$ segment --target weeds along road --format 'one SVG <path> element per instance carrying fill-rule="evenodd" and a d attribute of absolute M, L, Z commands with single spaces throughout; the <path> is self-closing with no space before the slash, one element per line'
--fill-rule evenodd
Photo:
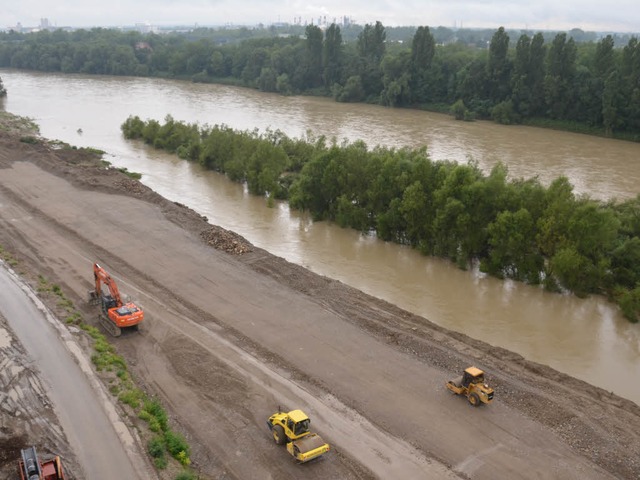
<path fill-rule="evenodd" d="M 640 466 L 629 452 L 640 451 L 638 406 L 541 366 L 530 365 L 518 357 L 445 330 L 348 287 L 289 264 L 258 249 L 239 256 L 209 247 L 201 234 L 210 226 L 194 212 L 168 201 L 114 171 L 95 168 L 79 156 L 65 162 L 27 146 L 18 161 L 5 162 L 0 179 L 0 243 L 15 253 L 19 260 L 59 284 L 79 306 L 92 286 L 91 264 L 97 261 L 113 275 L 122 291 L 142 306 L 147 317 L 139 332 L 114 339 L 115 346 L 127 360 L 135 377 L 146 389 L 159 395 L 176 424 L 192 445 L 194 466 L 207 478 L 297 478 L 322 479 L 381 478 L 574 479 L 637 478 Z M 285 409 L 302 408 L 312 417 L 312 428 L 333 446 L 332 451 L 318 460 L 301 466 L 271 440 L 265 421 L 280 405 Z M 474 409 L 444 389 L 444 382 L 470 363 L 479 363 L 497 383 L 496 399 L 491 406 Z M 86 319 L 96 313 L 86 306 Z"/>
<path fill-rule="evenodd" d="M 10 270 L 0 267 L 0 311 L 33 360 L 31 367 L 39 371 L 41 381 L 45 388 L 45 393 L 53 403 L 54 409 L 71 447 L 84 472 L 84 478 L 111 480 L 121 478 L 146 480 L 158 477 L 148 470 L 144 458 L 137 452 L 137 448 L 126 426 L 119 420 L 114 408 L 92 374 L 88 360 L 77 346 L 68 331 L 52 317 L 30 289 Z"/>

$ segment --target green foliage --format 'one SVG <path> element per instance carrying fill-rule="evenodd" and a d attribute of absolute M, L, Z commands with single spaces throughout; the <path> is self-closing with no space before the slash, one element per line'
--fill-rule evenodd
<path fill-rule="evenodd" d="M 166 456 L 167 455 L 163 455 L 159 457 L 155 457 L 153 460 L 154 466 L 159 470 L 163 470 L 167 468 L 168 464 L 168 460 Z"/>
<path fill-rule="evenodd" d="M 468 111 L 462 99 L 458 99 L 450 108 L 450 113 L 454 116 L 456 120 L 465 120 L 468 115 Z"/>
<path fill-rule="evenodd" d="M 160 430 L 164 432 L 168 431 L 168 417 L 166 412 L 157 399 L 151 400 L 146 400 L 141 413 L 144 412 L 148 414 L 150 422 L 151 424 L 151 419 L 155 420 Z"/>
<path fill-rule="evenodd" d="M 464 269 L 476 260 L 488 274 L 536 284 L 541 283 L 550 291 L 569 291 L 581 296 L 594 292 L 610 293 L 615 290 L 633 290 L 640 280 L 640 197 L 617 205 L 575 196 L 567 177 L 556 178 L 546 189 L 535 179 L 509 180 L 507 169 L 498 163 L 487 176 L 472 161 L 464 165 L 448 162 L 431 162 L 425 149 L 368 148 L 363 142 L 329 142 L 324 138 L 290 139 L 280 131 L 236 131 L 225 126 L 201 127 L 180 124 L 167 116 L 167 123 L 127 121 L 124 130 L 152 131 L 156 134 L 148 141 L 180 151 L 185 144 L 169 145 L 162 136 L 189 130 L 195 134 L 181 138 L 200 153 L 197 161 L 205 167 L 224 173 L 232 180 L 245 183 L 251 193 L 266 197 L 271 204 L 276 199 L 288 199 L 292 208 L 308 211 L 314 220 L 327 220 L 368 234 L 374 232 L 381 238 L 413 246 L 423 253 L 448 258 Z M 149 412 L 149 427 L 159 432 L 165 429 L 166 421 Z M 107 349 L 104 358 L 94 356 L 94 362 L 101 367 L 117 362 Z M 623 299 L 631 305 L 630 296 L 616 295 L 615 299 Z M 103 349 L 98 341 L 96 351 Z"/>
<path fill-rule="evenodd" d="M 619 296 L 618 301 L 623 314 L 627 319 L 633 323 L 637 323 L 640 319 L 640 286 L 639 286 L 631 290 L 626 290 Z"/>
<path fill-rule="evenodd" d="M 359 75 L 355 75 L 348 78 L 343 88 L 337 84 L 334 84 L 333 93 L 334 98 L 339 102 L 359 102 L 365 99 L 365 93 L 361 77 Z"/>
<path fill-rule="evenodd" d="M 248 86 L 289 95 L 296 93 L 331 95 L 339 102 L 378 102 L 390 106 L 418 106 L 431 108 L 463 102 L 465 109 L 455 108 L 458 119 L 490 118 L 503 123 L 531 123 L 640 141 L 639 43 L 636 37 L 628 35 L 609 35 L 601 39 L 577 30 L 569 32 L 539 32 L 532 36 L 500 27 L 496 31 L 417 27 L 386 28 L 378 21 L 373 25 L 329 26 L 324 32 L 316 25 L 245 29 L 198 29 L 188 32 L 161 35 L 98 29 L 69 32 L 0 33 L 0 67 L 71 73 L 149 76 L 190 79 L 195 82 L 213 82 Z M 177 154 L 195 161 L 200 152 L 191 150 L 181 137 L 190 130 L 178 131 L 165 124 L 170 131 L 162 132 L 157 147 L 176 152 L 176 142 L 185 146 Z M 148 123 L 142 129 L 139 119 L 126 127 L 128 138 L 141 138 L 151 145 L 160 125 Z M 33 143 L 39 141 L 33 136 L 24 136 L 23 141 Z M 4 90 L 0 78 L 0 96 Z"/>
<path fill-rule="evenodd" d="M 163 457 L 165 453 L 166 447 L 165 443 L 163 438 L 159 436 L 154 436 L 148 443 L 147 448 L 148 452 L 152 457 L 156 458 Z"/>
<path fill-rule="evenodd" d="M 125 167 L 119 167 L 117 170 L 124 174 L 130 178 L 138 180 L 142 178 L 142 174 L 141 174 L 137 172 L 131 172 Z"/>
<path fill-rule="evenodd" d="M 138 408 L 144 396 L 143 392 L 137 388 L 133 388 L 123 392 L 119 394 L 118 398 L 121 402 L 130 406 L 134 409 Z"/>
<path fill-rule="evenodd" d="M 179 433 L 169 430 L 165 432 L 164 437 L 167 449 L 167 450 L 173 457 L 182 462 L 186 462 L 189 457 L 190 448 L 184 437 Z"/>
<path fill-rule="evenodd" d="M 491 117 L 495 122 L 507 125 L 517 123 L 519 123 L 519 116 L 516 112 L 514 108 L 512 100 L 507 100 L 495 105 L 491 111 Z"/>

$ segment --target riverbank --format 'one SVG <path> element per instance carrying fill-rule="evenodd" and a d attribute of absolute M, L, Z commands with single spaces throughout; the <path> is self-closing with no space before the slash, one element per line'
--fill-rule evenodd
<path fill-rule="evenodd" d="M 583 478 L 636 478 L 640 467 L 632 452 L 640 450 L 640 406 L 507 351 L 448 330 L 352 288 L 294 265 L 214 226 L 190 209 L 165 199 L 138 182 L 74 150 L 54 150 L 44 141 L 31 144 L 3 132 L 0 141 L 0 195 L 2 200 L 0 242 L 32 272 L 43 272 L 80 301 L 91 282 L 89 267 L 96 258 L 118 273 L 127 289 L 141 298 L 150 319 L 140 335 L 118 339 L 117 349 L 133 366 L 133 373 L 162 398 L 194 447 L 193 461 L 213 478 L 227 470 L 233 478 L 246 478 L 258 470 L 296 475 L 296 466 L 282 463 L 284 452 L 274 449 L 264 429 L 264 419 L 282 398 L 287 407 L 307 406 L 317 420 L 314 424 L 335 448 L 334 454 L 309 471 L 309 478 L 374 478 L 383 475 L 383 468 L 402 473 L 404 467 L 392 461 L 386 468 L 373 459 L 363 465 L 358 446 L 339 432 L 340 416 L 331 422 L 330 398 L 373 421 L 388 439 L 402 438 L 416 445 L 420 454 L 451 467 L 454 474 L 476 478 L 510 478 L 496 473 L 515 465 L 526 467 L 528 477 L 572 478 L 578 471 Z M 486 408 L 474 410 L 446 392 L 442 383 L 472 362 L 485 369 L 496 391 L 496 401 Z M 480 465 L 464 461 L 492 445 L 503 445 L 487 453 Z M 285 373 L 282 387 L 262 378 L 273 371 Z M 390 403 L 405 411 L 426 412 L 411 418 L 398 417 Z M 487 437 L 483 444 L 460 442 L 472 438 L 476 429 Z M 300 388 L 313 393 L 320 403 L 303 400 Z M 373 440 L 365 435 L 357 439 L 367 447 Z M 211 244 L 234 246 L 217 251 Z M 251 370 L 257 361 L 262 370 Z"/>

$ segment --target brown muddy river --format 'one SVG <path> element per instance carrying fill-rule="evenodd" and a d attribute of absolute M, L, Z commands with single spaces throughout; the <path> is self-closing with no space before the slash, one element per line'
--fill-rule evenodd
<path fill-rule="evenodd" d="M 563 174 L 569 178 L 577 192 L 603 199 L 635 197 L 640 191 L 640 144 L 526 127 L 501 126 L 486 122 L 457 122 L 445 115 L 372 106 L 336 103 L 330 100 L 307 97 L 285 97 L 232 87 L 150 79 L 50 75 L 3 70 L 0 74 L 9 93 L 4 102 L 6 111 L 33 118 L 40 126 L 42 135 L 77 145 L 104 149 L 110 162 L 143 174 L 143 182 L 167 198 L 188 205 L 209 218 L 210 222 L 239 233 L 257 246 L 424 316 L 440 325 L 515 351 L 527 358 L 548 365 L 640 403 L 640 384 L 628 380 L 640 377 L 640 325 L 629 324 L 612 305 L 597 296 L 585 300 L 544 292 L 537 288 L 459 270 L 448 262 L 423 257 L 412 250 L 325 223 L 315 223 L 281 203 L 269 209 L 263 199 L 249 196 L 241 185 L 233 184 L 224 177 L 137 143 L 124 140 L 118 127 L 130 115 L 161 120 L 168 114 L 181 121 L 228 125 L 238 129 L 278 129 L 297 138 L 309 130 L 316 135 L 365 141 L 369 146 L 427 146 L 432 158 L 465 161 L 472 159 L 487 171 L 499 160 L 506 164 L 512 177 L 538 176 L 545 183 Z"/>

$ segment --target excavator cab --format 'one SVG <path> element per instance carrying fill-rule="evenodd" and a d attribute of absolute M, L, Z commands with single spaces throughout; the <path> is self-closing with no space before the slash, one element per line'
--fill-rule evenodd
<path fill-rule="evenodd" d="M 102 309 L 105 314 L 111 309 L 113 308 L 117 308 L 117 303 L 116 299 L 112 296 L 108 294 L 102 293 L 101 301 L 102 305 Z"/>

